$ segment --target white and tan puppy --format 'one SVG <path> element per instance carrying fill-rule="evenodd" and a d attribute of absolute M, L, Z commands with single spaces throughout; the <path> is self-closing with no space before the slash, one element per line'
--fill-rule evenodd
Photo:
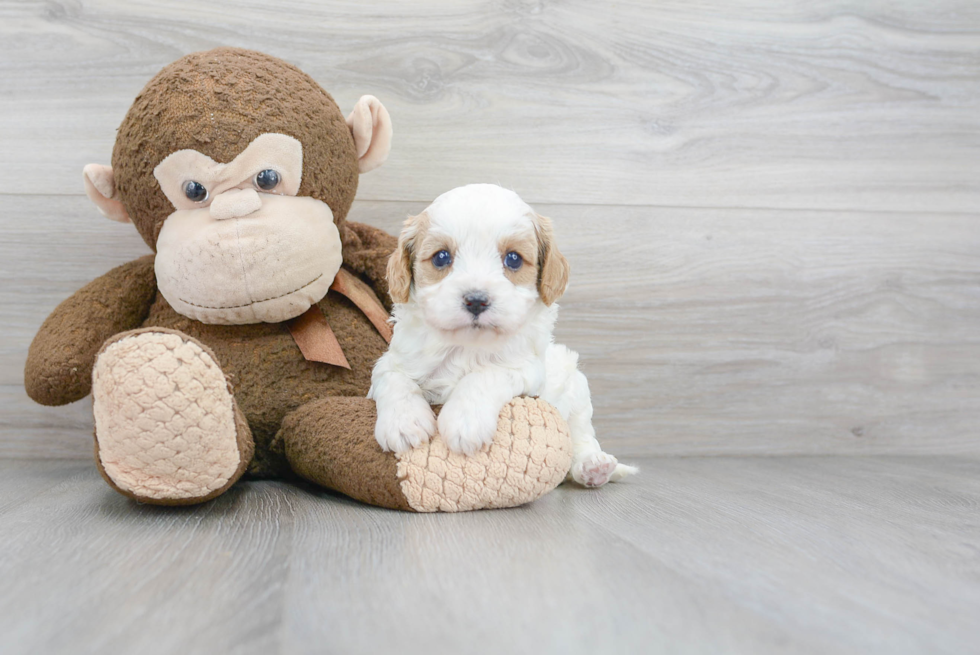
<path fill-rule="evenodd" d="M 472 454 L 493 440 L 501 408 L 516 395 L 540 396 L 554 406 L 567 421 L 575 450 L 570 476 L 579 483 L 592 488 L 637 472 L 601 450 L 591 423 L 593 411 L 587 380 L 577 368 L 577 354 L 553 342 L 552 333 L 559 307 L 554 302 L 565 292 L 569 266 L 554 244 L 551 222 L 533 211 L 517 194 L 495 185 L 477 184 L 457 188 L 438 197 L 424 212 L 406 221 L 396 250 L 388 264 L 388 281 L 394 304 L 394 335 L 388 351 L 375 365 L 369 397 L 377 402 L 376 438 L 384 450 L 403 451 L 428 440 L 437 430 L 452 451 Z M 437 421 L 429 404 L 444 404 Z"/>

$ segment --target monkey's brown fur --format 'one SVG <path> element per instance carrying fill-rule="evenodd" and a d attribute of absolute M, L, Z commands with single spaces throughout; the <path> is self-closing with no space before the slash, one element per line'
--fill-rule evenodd
<path fill-rule="evenodd" d="M 390 507 L 410 509 L 397 487 L 394 456 L 381 452 L 373 437 L 374 403 L 366 399 L 372 367 L 387 345 L 366 316 L 345 297 L 331 290 L 319 303 L 350 364 L 350 370 L 305 360 L 285 324 L 208 325 L 178 314 L 157 290 L 153 254 L 108 271 L 59 305 L 42 325 L 29 350 L 24 383 L 31 398 L 44 405 L 61 405 L 81 399 L 92 390 L 92 370 L 101 347 L 121 333 L 139 328 L 165 328 L 201 343 L 227 377 L 234 398 L 240 443 L 255 441 L 248 471 L 258 476 L 298 474 L 363 500 Z M 187 56 L 161 70 L 138 95 L 119 130 L 112 157 L 117 194 L 144 240 L 154 251 L 163 223 L 174 210 L 152 173 L 166 156 L 183 149 L 194 149 L 223 164 L 231 161 L 261 133 L 282 133 L 300 140 L 303 148 L 303 172 L 298 196 L 310 196 L 329 205 L 341 235 L 344 267 L 367 282 L 390 311 L 385 268 L 397 240 L 376 228 L 345 221 L 359 182 L 355 141 L 335 101 L 307 75 L 283 61 L 249 50 L 221 48 Z M 183 501 L 142 499 L 163 504 L 187 504 Z M 247 458 L 253 449 L 247 443 L 240 451 Z"/>

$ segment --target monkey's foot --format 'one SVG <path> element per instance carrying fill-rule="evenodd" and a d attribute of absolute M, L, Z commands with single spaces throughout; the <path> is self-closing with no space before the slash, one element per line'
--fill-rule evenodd
<path fill-rule="evenodd" d="M 518 506 L 538 499 L 563 481 L 572 459 L 572 444 L 567 425 L 556 409 L 540 398 L 513 398 L 500 412 L 494 441 L 471 456 L 452 452 L 440 436 L 402 453 L 383 451 L 373 435 L 377 417 L 375 402 L 367 398 L 334 397 L 312 401 L 287 416 L 276 439 L 283 441 L 285 453 L 295 473 L 322 486 L 377 506 L 416 512 L 454 512 Z"/>
<path fill-rule="evenodd" d="M 96 459 L 103 476 L 120 492 L 142 502 L 167 505 L 182 505 L 203 502 L 220 494 L 240 478 L 251 458 L 254 447 L 249 429 L 234 400 L 224 374 L 208 349 L 192 338 L 175 331 L 156 329 L 144 329 L 120 334 L 104 345 L 94 366 L 92 387 L 96 440 Z"/>

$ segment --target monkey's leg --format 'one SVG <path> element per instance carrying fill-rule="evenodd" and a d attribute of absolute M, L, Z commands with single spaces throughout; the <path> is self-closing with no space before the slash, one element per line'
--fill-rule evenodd
<path fill-rule="evenodd" d="M 231 392 L 230 387 L 211 350 L 193 338 L 173 330 L 150 328 L 121 333 L 105 343 L 97 357 L 93 372 L 93 396 L 97 465 L 105 478 L 117 491 L 142 502 L 165 505 L 185 505 L 203 502 L 221 494 L 242 476 L 254 450 L 251 432 Z"/>
<path fill-rule="evenodd" d="M 276 437 L 294 471 L 303 478 L 366 503 L 388 508 L 422 512 L 443 511 L 449 512 L 517 506 L 537 499 L 561 483 L 571 464 L 572 448 L 567 425 L 555 409 L 543 400 L 523 397 L 514 399 L 501 410 L 496 437 L 491 444 L 472 456 L 450 452 L 438 434 L 430 442 L 399 454 L 382 451 L 374 436 L 374 427 L 377 417 L 374 401 L 362 398 L 335 397 L 311 402 L 288 415 Z"/>

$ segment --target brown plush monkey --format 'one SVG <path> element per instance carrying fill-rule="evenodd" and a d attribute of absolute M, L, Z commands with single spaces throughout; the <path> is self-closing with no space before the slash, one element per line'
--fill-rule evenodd
<path fill-rule="evenodd" d="M 88 165 L 83 173 L 87 194 L 107 217 L 133 224 L 154 253 L 107 272 L 58 306 L 41 327 L 30 348 L 25 373 L 27 393 L 40 404 L 61 405 L 93 393 L 97 463 L 107 481 L 120 492 L 143 502 L 174 505 L 200 503 L 223 493 L 247 471 L 257 476 L 299 476 L 372 504 L 415 511 L 452 511 L 521 504 L 546 493 L 563 479 L 571 459 L 566 427 L 553 408 L 536 399 L 516 399 L 502 411 L 496 442 L 472 459 L 449 453 L 438 439 L 418 450 L 397 456 L 380 450 L 373 437 L 374 405 L 366 396 L 372 367 L 389 339 L 385 266 L 396 239 L 376 229 L 344 220 L 355 195 L 359 175 L 384 163 L 390 146 L 391 126 L 387 111 L 373 96 L 363 96 L 346 120 L 331 97 L 307 75 L 281 60 L 249 50 L 221 48 L 186 56 L 162 70 L 139 94 L 120 127 L 110 166 Z"/>

